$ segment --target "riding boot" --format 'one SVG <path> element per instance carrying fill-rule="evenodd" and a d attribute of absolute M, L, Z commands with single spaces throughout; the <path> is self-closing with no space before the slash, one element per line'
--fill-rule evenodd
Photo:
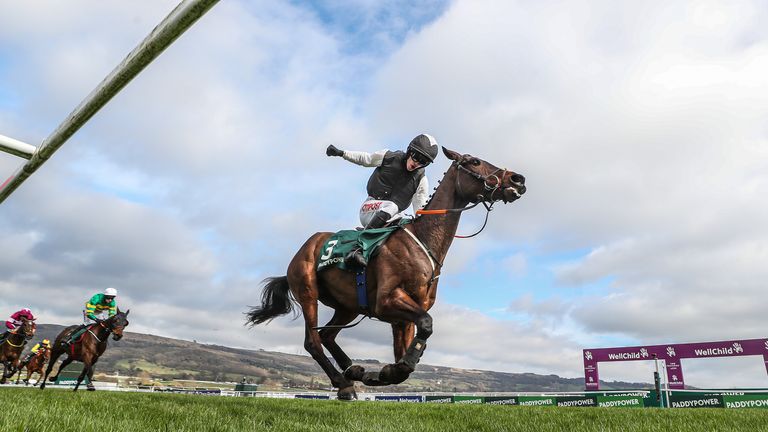
<path fill-rule="evenodd" d="M 387 211 L 380 210 L 375 213 L 365 229 L 372 229 L 384 227 L 389 219 L 392 217 Z"/>
<path fill-rule="evenodd" d="M 356 269 L 361 269 L 367 266 L 367 261 L 363 255 L 362 246 L 358 244 L 344 257 L 345 264 L 350 267 Z M 365 229 L 374 229 L 383 227 L 392 216 L 387 211 L 380 210 L 375 213 Z"/>
<path fill-rule="evenodd" d="M 76 329 L 72 331 L 67 339 L 63 341 L 63 343 L 65 347 L 69 347 L 73 342 L 74 344 L 75 339 L 84 328 L 88 327 L 84 324 L 80 324 Z"/>
<path fill-rule="evenodd" d="M 358 243 L 354 248 L 350 250 L 344 258 L 344 262 L 346 266 L 356 270 L 359 270 L 367 266 L 367 261 L 363 254 L 362 246 Z"/>

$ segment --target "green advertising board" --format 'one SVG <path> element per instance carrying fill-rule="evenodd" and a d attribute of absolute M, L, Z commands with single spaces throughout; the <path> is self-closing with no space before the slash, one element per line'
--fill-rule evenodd
<path fill-rule="evenodd" d="M 484 403 L 494 405 L 518 405 L 518 398 L 514 396 L 490 396 L 484 398 Z"/>
<path fill-rule="evenodd" d="M 557 406 L 562 407 L 592 407 L 597 406 L 597 398 L 594 396 L 588 396 L 582 395 L 580 396 L 562 396 L 556 397 L 556 402 Z"/>
<path fill-rule="evenodd" d="M 768 394 L 746 394 L 742 395 L 723 395 L 722 397 L 725 408 L 768 408 Z"/>
<path fill-rule="evenodd" d="M 556 406 L 557 402 L 555 397 L 541 396 L 519 396 L 518 399 L 518 404 L 521 406 Z"/>
<path fill-rule="evenodd" d="M 670 394 L 670 406 L 673 408 L 719 408 L 724 407 L 723 400 L 723 396 L 716 394 L 694 393 L 673 393 Z"/>
<path fill-rule="evenodd" d="M 453 403 L 460 404 L 484 404 L 484 397 L 478 396 L 453 396 Z"/>
<path fill-rule="evenodd" d="M 644 397 L 640 396 L 620 396 L 612 395 L 610 396 L 597 396 L 597 406 L 602 407 L 614 407 L 637 408 L 641 408 L 645 407 Z"/>
<path fill-rule="evenodd" d="M 80 362 L 74 362 L 69 365 L 62 370 L 58 375 L 56 380 L 55 380 L 54 384 L 59 385 L 69 385 L 73 386 L 77 384 L 77 380 L 83 369 L 83 364 Z M 87 374 L 82 381 L 81 385 L 87 385 L 90 381 Z"/>

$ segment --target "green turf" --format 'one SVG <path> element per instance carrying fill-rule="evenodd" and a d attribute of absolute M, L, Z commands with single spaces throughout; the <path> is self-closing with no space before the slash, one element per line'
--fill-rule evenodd
<path fill-rule="evenodd" d="M 380 402 L 348 402 L 138 393 L 94 392 L 6 387 L 0 389 L 0 431 L 102 432 L 107 431 L 312 431 L 433 432 L 454 431 L 657 431 L 661 432 L 686 431 L 706 432 L 715 431 L 768 431 L 768 410 L 756 409 L 670 409 L 529 407 L 478 405 L 423 404 Z"/>

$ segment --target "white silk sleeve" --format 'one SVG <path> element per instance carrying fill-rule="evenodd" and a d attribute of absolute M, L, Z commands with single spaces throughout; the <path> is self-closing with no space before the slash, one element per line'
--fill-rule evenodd
<path fill-rule="evenodd" d="M 413 197 L 412 201 L 412 205 L 414 212 L 414 216 L 416 211 L 424 207 L 428 201 L 429 191 L 429 187 L 428 180 L 425 174 L 421 179 L 416 191 Z"/>
<path fill-rule="evenodd" d="M 355 164 L 367 167 L 377 167 L 381 165 L 388 150 L 381 150 L 373 153 L 354 151 L 345 151 L 342 157 L 346 160 Z"/>

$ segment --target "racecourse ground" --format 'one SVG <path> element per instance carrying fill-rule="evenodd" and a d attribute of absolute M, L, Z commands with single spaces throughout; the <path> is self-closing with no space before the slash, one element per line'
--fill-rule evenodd
<path fill-rule="evenodd" d="M 370 402 L 352 402 L 185 395 L 151 393 L 91 392 L 55 389 L 17 388 L 0 388 L 0 431 L 36 432 L 161 431 L 306 431 L 317 432 L 360 431 L 383 432 L 504 431 L 665 431 L 694 431 L 699 432 L 722 431 L 768 431 L 768 409 L 735 409 L 581 408 Z"/>

